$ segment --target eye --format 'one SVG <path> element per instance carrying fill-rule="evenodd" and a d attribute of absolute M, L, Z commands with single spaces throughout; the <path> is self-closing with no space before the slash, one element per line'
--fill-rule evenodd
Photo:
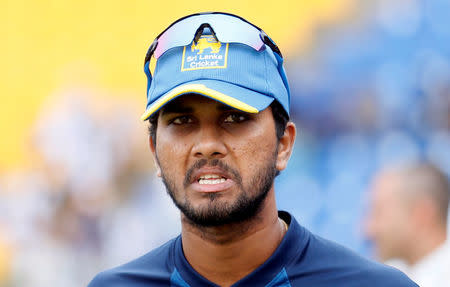
<path fill-rule="evenodd" d="M 188 124 L 193 122 L 192 118 L 189 116 L 179 116 L 174 118 L 169 122 L 172 124 L 179 125 Z"/>
<path fill-rule="evenodd" d="M 225 123 L 240 123 L 246 121 L 248 118 L 248 116 L 242 113 L 231 113 L 227 115 L 224 120 Z"/>

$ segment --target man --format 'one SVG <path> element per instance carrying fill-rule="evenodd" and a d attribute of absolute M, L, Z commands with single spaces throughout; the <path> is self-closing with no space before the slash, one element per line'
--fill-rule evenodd
<path fill-rule="evenodd" d="M 372 190 L 372 211 L 369 215 L 367 227 L 368 236 L 375 242 L 376 255 L 381 261 L 400 259 L 405 262 L 407 266 L 402 266 L 397 263 L 389 261 L 403 270 L 422 287 L 431 287 L 450 286 L 450 245 L 447 240 L 447 221 L 449 198 L 449 185 L 448 178 L 436 167 L 427 163 L 414 163 L 406 165 L 387 168 L 380 171 L 374 180 Z"/>
<path fill-rule="evenodd" d="M 122 266 L 99 274 L 91 283 L 89 287 L 148 286 L 268 286 L 417 286 L 397 270 L 365 260 L 342 247 L 312 234 L 304 228 L 287 212 L 277 211 L 275 200 L 274 179 L 286 166 L 293 148 L 296 131 L 295 124 L 289 121 L 289 88 L 282 64 L 283 60 L 279 49 L 263 31 L 237 16 L 221 13 L 205 13 L 192 15 L 178 20 L 158 36 L 150 48 L 146 58 L 145 69 L 149 81 L 147 109 L 142 118 L 150 121 L 150 147 L 161 177 L 169 194 L 181 212 L 182 229 L 181 235 L 138 259 Z M 158 60 L 153 76 L 149 69 L 149 62 L 152 56 Z"/>

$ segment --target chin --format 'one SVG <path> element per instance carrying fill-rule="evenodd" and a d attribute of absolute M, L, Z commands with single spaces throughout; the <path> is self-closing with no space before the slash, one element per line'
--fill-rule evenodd
<path fill-rule="evenodd" d="M 250 218 L 255 214 L 251 210 L 243 208 L 237 201 L 231 203 L 227 201 L 216 198 L 212 201 L 194 206 L 187 204 L 179 207 L 185 217 L 195 225 L 206 227 L 222 226 L 224 225 L 242 222 Z"/>

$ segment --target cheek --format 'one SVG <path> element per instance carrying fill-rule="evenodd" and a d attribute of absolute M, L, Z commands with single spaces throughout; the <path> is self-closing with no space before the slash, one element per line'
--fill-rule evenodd
<path fill-rule="evenodd" d="M 373 231 L 379 235 L 391 234 L 397 224 L 397 221 L 396 216 L 391 209 L 391 208 L 383 203 L 381 206 L 377 206 L 372 219 L 372 225 Z"/>
<path fill-rule="evenodd" d="M 273 160 L 276 147 L 276 142 L 268 139 L 268 137 L 263 135 L 258 137 L 254 140 L 249 140 L 243 141 L 236 145 L 231 148 L 233 151 L 234 157 L 236 161 L 239 165 L 242 175 L 249 175 L 253 174 L 261 168 L 266 166 L 268 161 Z"/>
<path fill-rule="evenodd" d="M 187 150 L 187 145 L 182 143 L 179 141 L 173 141 L 166 137 L 162 136 L 160 141 L 157 140 L 156 149 L 156 155 L 158 159 L 160 167 L 167 176 L 168 173 L 177 172 L 181 169 L 184 158 L 187 153 L 186 148 Z"/>
<path fill-rule="evenodd" d="M 387 211 L 383 219 L 382 224 L 385 226 L 384 231 L 391 237 L 397 237 L 402 236 L 400 235 L 404 233 L 405 226 L 406 228 L 405 216 L 404 212 L 392 206 L 388 213 Z"/>

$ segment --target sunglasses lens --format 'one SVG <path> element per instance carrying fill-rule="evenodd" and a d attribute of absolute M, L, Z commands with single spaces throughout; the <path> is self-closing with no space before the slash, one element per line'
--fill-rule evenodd
<path fill-rule="evenodd" d="M 158 44 L 153 54 L 156 59 L 160 57 L 163 53 L 172 48 L 187 45 L 191 43 L 198 28 L 203 24 L 209 24 L 215 32 L 217 38 L 220 42 L 233 43 L 240 43 L 248 45 L 256 50 L 260 50 L 264 44 L 260 36 L 260 31 L 255 27 L 250 24 L 245 22 L 237 17 L 231 15 L 221 14 L 203 14 L 199 15 L 191 16 L 173 24 L 158 38 Z"/>

